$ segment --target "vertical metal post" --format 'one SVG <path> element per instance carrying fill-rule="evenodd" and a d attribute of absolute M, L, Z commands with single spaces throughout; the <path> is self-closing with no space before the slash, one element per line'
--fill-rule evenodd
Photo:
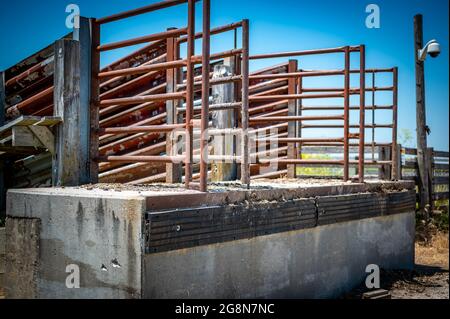
<path fill-rule="evenodd" d="M 0 161 L 0 218 L 6 218 L 6 195 L 5 180 L 5 176 L 4 171 L 6 170 L 4 161 Z M 5 77 L 5 72 L 0 71 L 0 126 L 5 125 L 6 98 Z"/>
<path fill-rule="evenodd" d="M 392 158 L 392 165 L 391 167 L 392 171 L 391 176 L 393 180 L 399 180 L 398 157 L 397 131 L 398 129 L 398 68 L 394 67 L 392 72 L 393 76 L 393 107 L 392 111 L 393 115 L 392 140 L 392 148 L 391 152 Z"/>
<path fill-rule="evenodd" d="M 241 118 L 242 132 L 241 154 L 242 158 L 241 163 L 241 182 L 249 187 L 250 186 L 250 182 L 249 143 L 248 129 L 249 125 L 249 20 L 245 19 L 242 23 L 242 65 L 241 69 L 242 77 L 242 114 Z"/>
<path fill-rule="evenodd" d="M 195 0 L 188 0 L 188 13 L 187 58 L 186 92 L 186 109 L 185 122 L 186 126 L 185 147 L 185 183 L 187 189 L 189 185 L 192 179 L 193 147 L 193 121 L 194 93 L 194 65 L 192 58 L 195 53 Z"/>
<path fill-rule="evenodd" d="M 371 144 L 372 152 L 372 161 L 375 161 L 375 113 L 376 115 L 375 109 L 376 105 L 375 100 L 375 83 L 376 85 L 375 76 L 375 72 L 372 72 L 372 113 L 371 111 L 372 117 L 372 130 L 371 128 L 372 134 L 372 146 Z"/>
<path fill-rule="evenodd" d="M 98 75 L 100 68 L 100 53 L 97 48 L 100 44 L 100 26 L 95 19 L 91 19 L 91 35 L 92 39 L 91 48 L 91 90 L 89 119 L 90 125 L 90 135 L 89 139 L 90 143 L 90 154 L 89 158 L 90 166 L 90 183 L 98 183 L 99 166 L 96 160 L 99 155 L 99 136 L 98 132 L 99 126 L 99 87 L 100 83 Z"/>
<path fill-rule="evenodd" d="M 182 178 L 181 169 L 181 165 L 178 163 L 167 163 L 166 166 L 166 183 L 180 183 Z M 168 100 L 166 103 L 166 124 L 176 124 L 178 123 L 176 106 L 179 101 Z M 166 93 L 172 93 L 176 91 L 176 77 L 177 69 L 166 69 Z M 166 41 L 166 61 L 168 62 L 176 60 L 176 38 L 168 38 Z M 166 154 L 169 156 L 175 155 L 176 147 L 173 134 L 167 132 L 166 139 Z M 172 30 L 176 28 L 169 28 L 166 30 Z"/>
<path fill-rule="evenodd" d="M 364 165 L 365 157 L 364 159 L 365 147 L 365 89 L 365 76 L 366 72 L 365 68 L 365 46 L 361 44 L 360 49 L 360 103 L 359 136 L 359 182 L 362 183 L 364 182 Z"/>
<path fill-rule="evenodd" d="M 350 49 L 347 45 L 344 50 L 345 57 L 344 76 L 344 148 L 343 157 L 344 155 L 343 162 L 343 180 L 348 182 L 349 176 L 349 116 L 350 96 L 349 92 L 350 88 Z"/>
<path fill-rule="evenodd" d="M 6 99 L 6 95 L 5 78 L 5 73 L 4 71 L 0 71 L 0 126 L 4 125 L 5 121 Z"/>
<path fill-rule="evenodd" d="M 430 190 L 429 163 L 426 155 L 427 147 L 426 116 L 425 105 L 425 87 L 424 66 L 424 62 L 419 60 L 418 52 L 423 46 L 423 22 L 422 15 L 418 14 L 414 18 L 415 56 L 416 93 L 416 109 L 417 143 L 417 156 L 419 176 L 419 180 L 420 208 L 423 209 L 425 205 L 430 204 Z"/>
<path fill-rule="evenodd" d="M 79 169 L 81 170 L 80 179 L 80 184 L 86 184 L 91 182 L 90 173 L 90 157 L 89 153 L 90 137 L 90 122 L 89 118 L 90 114 L 91 68 L 92 46 L 92 41 L 91 37 L 92 31 L 91 19 L 84 17 L 80 17 L 80 27 L 74 29 L 73 35 L 73 39 L 80 42 L 80 61 L 79 65 L 80 71 L 80 91 L 79 95 L 80 99 L 80 111 L 78 115 L 80 119 L 80 151 L 79 153 L 80 161 L 84 165 Z"/>
<path fill-rule="evenodd" d="M 296 143 L 288 143 L 287 158 L 290 159 L 296 159 L 297 155 L 296 147 Z M 295 138 L 297 134 L 296 133 L 296 125 L 297 123 L 293 121 L 288 121 L 288 138 Z M 297 101 L 294 99 L 290 99 L 288 102 L 288 116 L 296 116 L 296 107 Z M 291 95 L 296 94 L 296 78 L 288 78 L 288 94 Z M 296 178 L 296 164 L 288 164 L 287 167 L 287 174 L 288 178 Z M 288 73 L 292 73 L 297 72 L 298 66 L 298 60 L 289 60 L 288 67 Z"/>
<path fill-rule="evenodd" d="M 210 0 L 203 0 L 203 21 L 202 44 L 202 97 L 201 120 L 200 156 L 200 192 L 207 192 L 208 172 L 208 135 L 209 113 L 209 96 L 210 84 L 209 86 L 210 76 Z"/>
<path fill-rule="evenodd" d="M 298 98 L 297 103 L 297 110 L 296 115 L 298 116 L 302 116 L 303 112 L 303 100 Z M 299 75 L 298 79 L 297 88 L 297 94 L 303 94 L 303 77 Z M 301 138 L 302 136 L 302 121 L 298 121 L 297 124 L 297 137 Z M 302 159 L 302 142 L 297 143 L 297 158 Z M 300 72 L 303 70 L 299 70 Z"/>

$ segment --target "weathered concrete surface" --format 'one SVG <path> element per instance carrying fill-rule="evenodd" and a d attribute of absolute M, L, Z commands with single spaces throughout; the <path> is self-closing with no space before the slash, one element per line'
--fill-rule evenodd
<path fill-rule="evenodd" d="M 4 227 L 1 227 L 0 230 L 0 287 L 3 287 L 4 283 L 5 263 L 5 258 L 6 258 L 5 254 L 6 236 L 6 232 Z"/>
<path fill-rule="evenodd" d="M 277 233 L 253 238 L 147 255 L 143 253 L 148 241 L 145 212 L 180 205 L 184 207 L 200 207 L 239 203 L 248 204 L 276 199 L 283 201 L 314 196 L 353 194 L 363 191 L 399 191 L 410 186 L 406 183 L 356 185 L 340 183 L 333 186 L 305 185 L 300 187 L 259 185 L 248 191 L 240 188 L 226 192 L 226 186 L 218 186 L 207 194 L 170 187 L 140 187 L 88 186 L 80 188 L 61 188 L 10 190 L 7 198 L 8 233 L 15 237 L 9 250 L 16 251 L 27 245 L 38 245 L 39 259 L 18 254 L 23 262 L 35 261 L 36 271 L 27 270 L 22 283 L 23 288 L 27 283 L 32 291 L 30 297 L 43 298 L 187 298 L 210 298 L 309 297 L 320 298 L 336 296 L 358 284 L 365 275 L 364 271 L 367 264 L 374 263 L 386 268 L 412 268 L 414 257 L 414 213 L 403 213 L 320 226 L 311 229 Z M 28 219 L 40 220 L 40 242 L 23 242 L 26 232 L 20 232 L 12 226 Z M 66 288 L 66 280 L 69 275 L 66 271 L 68 265 L 78 265 L 80 270 L 80 288 Z M 9 296 L 18 296 L 17 285 L 8 284 Z M 14 268 L 14 259 L 7 260 L 7 270 Z"/>
<path fill-rule="evenodd" d="M 7 218 L 39 218 L 41 222 L 40 254 L 35 297 L 41 298 L 141 298 L 142 224 L 142 217 L 145 201 L 137 192 L 127 193 L 114 193 L 94 190 L 61 189 L 9 190 L 7 200 Z M 80 288 L 66 288 L 67 275 L 66 267 L 73 264 L 78 265 L 80 272 Z M 7 286 L 7 295 L 14 295 L 15 286 Z"/>
<path fill-rule="evenodd" d="M 387 269 L 399 268 L 404 269 L 412 268 L 414 264 L 414 253 L 415 213 L 411 212 L 321 226 L 311 229 L 287 232 L 243 240 L 146 255 L 144 261 L 144 298 L 329 298 L 336 297 L 358 285 L 366 276 L 365 269 L 368 264 L 375 264 Z"/>
<path fill-rule="evenodd" d="M 6 289 L 7 297 L 12 299 L 37 298 L 38 296 L 37 284 L 38 280 L 40 244 L 40 232 L 41 228 L 40 219 L 32 218 L 10 218 L 6 220 L 7 239 L 6 244 L 7 259 L 6 268 L 5 287 L 14 287 L 14 289 Z"/>

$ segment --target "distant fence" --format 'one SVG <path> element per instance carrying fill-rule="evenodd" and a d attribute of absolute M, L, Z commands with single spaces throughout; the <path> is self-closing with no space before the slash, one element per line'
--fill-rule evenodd
<path fill-rule="evenodd" d="M 426 155 L 429 156 L 429 161 L 431 165 L 430 171 L 431 185 L 431 196 L 434 207 L 439 208 L 445 206 L 448 208 L 449 204 L 449 152 L 443 151 L 436 151 L 432 148 L 429 148 Z M 418 185 L 419 179 L 417 156 L 417 149 L 411 148 L 401 148 L 401 169 L 402 179 L 407 180 L 414 180 Z"/>

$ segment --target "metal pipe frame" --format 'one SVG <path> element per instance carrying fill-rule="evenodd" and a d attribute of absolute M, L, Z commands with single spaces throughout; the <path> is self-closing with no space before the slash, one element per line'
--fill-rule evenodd
<path fill-rule="evenodd" d="M 202 90 L 209 97 L 209 70 L 210 58 L 209 54 L 210 48 L 209 42 L 210 34 L 210 0 L 203 0 L 203 50 L 201 56 L 195 56 L 195 4 L 200 0 L 169 0 L 95 20 L 93 29 L 92 58 L 93 63 L 92 68 L 91 127 L 91 158 L 94 166 L 91 170 L 92 182 L 98 182 L 98 162 L 122 162 L 126 163 L 143 162 L 159 162 L 166 163 L 185 162 L 185 182 L 187 189 L 192 179 L 193 147 L 193 128 L 194 86 L 194 65 L 200 61 L 203 67 L 202 78 Z M 99 134 L 167 133 L 176 129 L 185 129 L 185 137 L 186 143 L 184 156 L 98 156 Z M 100 25 L 142 14 L 178 5 L 188 3 L 188 27 L 180 29 L 168 29 L 167 31 L 136 38 L 103 45 L 100 42 Z M 141 126 L 135 126 L 99 128 L 99 107 L 117 106 L 176 100 L 186 99 L 186 115 L 184 124 Z M 187 69 L 186 90 L 181 92 L 173 92 L 161 94 L 143 95 L 122 98 L 106 99 L 102 100 L 99 96 L 100 79 L 142 74 L 148 74 L 153 71 L 176 70 L 184 67 Z M 161 40 L 174 39 L 178 41 L 182 35 L 187 44 L 187 58 L 183 60 L 178 60 L 149 64 L 139 67 L 100 72 L 100 52 L 106 51 L 147 42 L 160 43 Z M 208 99 L 202 99 L 202 115 L 208 112 Z M 224 52 L 214 58 L 236 54 L 236 52 Z M 201 182 L 202 191 L 206 191 L 206 184 Z M 206 128 L 207 130 L 207 117 L 202 116 L 202 120 L 206 118 Z M 201 129 L 205 130 L 204 122 Z M 207 174 L 201 174 L 203 178 Z"/>
<path fill-rule="evenodd" d="M 359 178 L 359 182 L 362 183 L 364 182 L 364 168 L 365 160 L 364 162 L 365 148 L 364 146 L 365 142 L 365 91 L 366 93 L 365 86 L 365 74 L 366 76 L 365 67 L 366 67 L 365 62 L 365 46 L 361 44 L 360 49 L 360 113 L 359 111 L 360 116 L 359 135 L 359 144 L 360 142 L 359 151 L 359 163 L 358 168 Z"/>
<path fill-rule="evenodd" d="M 263 93 L 254 95 L 249 98 L 251 102 L 274 101 L 279 101 L 288 102 L 292 100 L 299 101 L 299 113 L 301 114 L 303 110 L 303 100 L 307 99 L 344 98 L 344 106 L 335 109 L 344 111 L 344 115 L 332 116 L 286 116 L 258 116 L 250 118 L 250 123 L 287 122 L 293 121 L 299 122 L 297 135 L 301 135 L 301 129 L 309 126 L 302 123 L 305 121 L 326 120 L 343 120 L 343 125 L 317 125 L 314 127 L 340 128 L 344 129 L 344 139 L 303 139 L 297 136 L 291 136 L 279 139 L 278 141 L 298 143 L 300 152 L 303 143 L 315 143 L 334 142 L 344 146 L 344 159 L 336 162 L 340 165 L 343 165 L 344 181 L 349 180 L 349 145 L 351 139 L 359 139 L 364 144 L 364 126 L 365 123 L 355 126 L 350 125 L 349 121 L 350 115 L 350 95 L 355 94 L 362 95 L 359 102 L 364 102 L 364 95 L 366 91 L 374 91 L 380 89 L 375 87 L 367 89 L 365 87 L 365 82 L 360 81 L 360 88 L 350 88 L 350 74 L 355 73 L 366 74 L 364 58 L 360 65 L 360 70 L 351 70 L 350 57 L 350 53 L 355 52 L 359 52 L 362 58 L 365 54 L 365 50 L 364 46 L 345 46 L 343 47 L 314 50 L 285 52 L 255 55 L 250 56 L 250 60 L 300 56 L 336 53 L 344 53 L 345 62 L 345 66 L 343 70 L 301 70 L 294 72 L 289 69 L 287 73 L 267 74 L 255 74 L 250 76 L 250 80 L 277 80 L 302 79 L 306 77 L 331 76 L 344 75 L 344 88 L 330 88 L 312 89 L 304 88 L 300 85 L 299 90 L 300 94 L 294 94 L 290 93 L 281 95 L 272 95 L 267 91 Z M 358 107 L 351 108 L 360 111 L 360 121 L 364 119 L 364 113 L 367 107 L 363 104 Z M 360 128 L 359 134 L 355 135 L 349 132 L 352 127 Z M 297 164 L 305 163 L 300 160 L 297 163 L 293 157 L 286 161 L 293 161 L 285 164 Z M 314 107 L 318 110 L 328 110 L 328 107 Z M 364 165 L 363 160 L 360 160 L 359 167 Z M 285 114 L 283 110 L 276 114 Z M 380 88 L 384 90 L 392 89 L 394 88 Z M 377 72 L 374 69 L 368 71 Z"/>
<path fill-rule="evenodd" d="M 203 0 L 203 22 L 202 45 L 202 97 L 201 120 L 200 154 L 200 192 L 207 192 L 208 174 L 208 136 L 209 114 L 209 93 L 210 87 L 209 82 L 210 78 L 209 74 L 210 64 L 210 0 Z"/>

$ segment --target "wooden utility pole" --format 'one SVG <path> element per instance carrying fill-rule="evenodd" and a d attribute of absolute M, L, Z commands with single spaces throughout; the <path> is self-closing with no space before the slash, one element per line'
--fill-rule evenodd
<path fill-rule="evenodd" d="M 415 55 L 416 92 L 416 115 L 417 137 L 417 158 L 419 173 L 419 179 L 420 209 L 423 209 L 426 205 L 431 203 L 430 194 L 430 186 L 431 184 L 429 175 L 430 167 L 430 162 L 426 155 L 427 149 L 426 111 L 425 110 L 425 90 L 424 67 L 424 62 L 419 60 L 419 52 L 423 47 L 423 28 L 422 15 L 418 14 L 414 18 Z"/>

